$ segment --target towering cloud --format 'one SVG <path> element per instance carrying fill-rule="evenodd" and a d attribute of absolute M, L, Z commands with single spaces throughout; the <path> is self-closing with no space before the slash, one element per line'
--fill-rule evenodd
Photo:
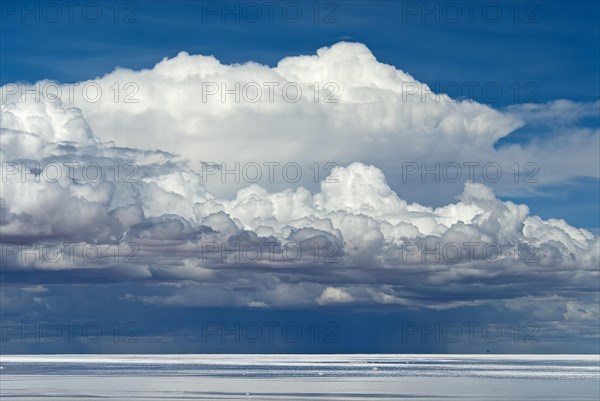
<path fill-rule="evenodd" d="M 529 207 L 498 199 L 490 185 L 462 180 L 458 199 L 444 202 L 453 192 L 441 193 L 445 206 L 429 206 L 404 199 L 395 188 L 411 192 L 401 183 L 403 162 L 422 161 L 499 163 L 504 167 L 536 157 L 539 169 L 558 170 L 548 182 L 559 182 L 573 175 L 597 176 L 597 155 L 592 156 L 599 132 L 588 130 L 572 137 L 555 136 L 543 145 L 534 142 L 496 149 L 496 142 L 527 122 L 542 120 L 545 108 L 592 114 L 598 106 L 567 103 L 511 108 L 501 111 L 470 101 L 452 101 L 444 95 L 436 95 L 409 75 L 377 60 L 363 44 L 339 43 L 314 55 L 285 58 L 275 68 L 254 64 L 224 65 L 212 57 L 181 54 L 144 71 L 117 70 L 97 80 L 63 87 L 63 94 L 83 88 L 102 89 L 98 99 L 37 97 L 11 84 L 4 86 L 1 120 L 3 270 L 6 275 L 45 284 L 22 272 L 53 271 L 60 280 L 136 282 L 148 285 L 149 291 L 122 293 L 122 301 L 184 305 L 245 305 L 253 307 L 366 303 L 416 305 L 433 309 L 500 301 L 515 309 L 525 297 L 549 297 L 565 305 L 565 319 L 585 318 L 594 300 L 588 296 L 597 282 L 600 242 L 589 232 L 557 219 L 544 220 L 529 213 Z M 584 163 L 558 171 L 559 156 L 578 152 Z M 263 180 L 248 180 L 249 166 L 262 168 Z M 282 171 L 287 162 L 304 173 L 296 180 L 292 170 Z M 218 167 L 200 162 L 227 162 Z M 36 87 L 42 91 L 50 83 L 42 82 Z M 235 93 L 236 84 L 248 92 Z M 221 99 L 223 88 L 232 92 Z"/>

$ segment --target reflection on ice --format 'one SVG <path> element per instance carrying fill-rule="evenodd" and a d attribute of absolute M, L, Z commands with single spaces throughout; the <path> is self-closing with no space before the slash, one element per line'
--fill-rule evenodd
<path fill-rule="evenodd" d="M 45 355 L 25 356 L 0 356 L 2 367 L 0 393 L 2 399 L 34 400 L 39 399 L 121 398 L 155 400 L 211 399 L 320 400 L 350 399 L 354 400 L 429 399 L 479 399 L 502 400 L 523 398 L 545 400 L 560 399 L 583 400 L 596 400 L 600 397 L 599 374 L 599 357 L 595 355 Z"/>

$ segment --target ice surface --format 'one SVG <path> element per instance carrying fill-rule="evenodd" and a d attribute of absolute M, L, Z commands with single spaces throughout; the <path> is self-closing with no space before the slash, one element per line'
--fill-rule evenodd
<path fill-rule="evenodd" d="M 594 355 L 319 355 L 210 355 L 0 355 L 0 399 L 39 400 L 109 399 L 180 400 L 401 400 L 463 400 L 467 399 L 506 400 L 522 399 L 545 400 L 600 400 L 600 356 Z"/>

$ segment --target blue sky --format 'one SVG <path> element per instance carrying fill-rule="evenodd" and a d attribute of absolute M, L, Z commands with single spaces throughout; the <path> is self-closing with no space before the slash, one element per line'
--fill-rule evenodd
<path fill-rule="evenodd" d="M 115 11 L 106 4 L 97 23 L 89 23 L 75 10 L 73 22 L 68 19 L 67 9 L 61 9 L 62 15 L 55 24 L 42 15 L 38 24 L 32 15 L 22 24 L 20 4 L 15 14 L 5 8 L 2 28 L 3 48 L 2 83 L 23 80 L 33 81 L 46 78 L 67 81 L 82 80 L 105 74 L 118 66 L 133 68 L 149 68 L 164 57 L 172 57 L 182 50 L 196 54 L 212 54 L 225 63 L 255 61 L 272 65 L 285 56 L 312 53 L 317 48 L 343 40 L 359 41 L 367 45 L 380 60 L 408 71 L 423 82 L 444 86 L 451 82 L 498 82 L 507 93 L 514 83 L 534 82 L 539 90 L 526 90 L 519 95 L 541 102 L 559 98 L 588 101 L 597 99 L 599 80 L 597 72 L 600 56 L 593 50 L 598 43 L 598 26 L 599 4 L 594 1 L 559 2 L 499 2 L 501 17 L 494 17 L 495 8 L 484 9 L 484 2 L 474 6 L 472 20 L 468 9 L 461 9 L 461 16 L 456 23 L 452 9 L 434 3 L 430 9 L 442 11 L 429 15 L 419 2 L 370 1 L 318 2 L 321 23 L 314 23 L 315 13 L 312 3 L 298 2 L 303 14 L 296 23 L 287 22 L 280 12 L 275 12 L 271 23 L 267 13 L 255 23 L 242 19 L 236 24 L 234 15 L 222 22 L 220 2 L 168 1 L 121 2 L 121 23 L 114 23 Z M 497 102 L 501 105 L 514 103 L 514 87 L 511 96 L 503 95 Z M 482 90 L 475 90 L 475 100 L 484 100 Z"/>
<path fill-rule="evenodd" d="M 600 188 L 597 153 L 583 142 L 596 146 L 600 124 L 600 3 L 596 1 L 519 1 L 477 2 L 472 10 L 460 2 L 364 1 L 360 0 L 277 2 L 272 21 L 263 2 L 228 2 L 231 12 L 222 17 L 223 2 L 142 0 L 138 1 L 100 2 L 102 15 L 92 23 L 76 8 L 71 21 L 63 5 L 56 23 L 46 2 L 3 2 L 0 31 L 0 85 L 47 80 L 70 83 L 94 80 L 121 68 L 137 71 L 152 68 L 164 58 L 188 62 L 177 55 L 184 51 L 191 55 L 212 55 L 223 64 L 255 62 L 273 68 L 285 57 L 315 54 L 316 50 L 342 41 L 363 43 L 376 59 L 453 98 L 468 99 L 489 106 L 485 115 L 496 119 L 495 110 L 527 121 L 492 143 L 507 172 L 513 148 L 541 166 L 536 186 L 495 184 L 497 198 L 490 213 L 495 217 L 502 201 L 527 204 L 531 215 L 565 220 L 568 225 L 589 230 L 597 238 L 581 240 L 561 224 L 560 228 L 582 242 L 582 256 L 567 246 L 552 248 L 564 237 L 539 234 L 539 250 L 545 261 L 533 272 L 519 270 L 516 264 L 501 272 L 477 260 L 478 273 L 431 270 L 431 277 L 419 270 L 393 272 L 385 268 L 368 270 L 377 258 L 357 256 L 348 248 L 340 254 L 355 257 L 349 265 L 325 273 L 316 266 L 301 266 L 298 272 L 252 265 L 209 266 L 188 276 L 189 258 L 177 259 L 177 273 L 161 269 L 162 256 L 181 255 L 165 243 L 165 255 L 143 253 L 140 265 L 106 266 L 107 270 L 53 269 L 18 262 L 10 248 L 2 273 L 3 352 L 398 352 L 598 352 L 596 275 L 592 274 L 600 226 Z M 232 220 L 212 221 L 195 207 L 198 226 L 180 212 L 177 200 L 141 190 L 130 196 L 165 202 L 160 215 L 155 204 L 143 208 L 143 220 L 120 232 L 112 225 L 104 231 L 101 212 L 78 214 L 85 224 L 60 223 L 66 212 L 43 218 L 3 199 L 2 216 L 7 222 L 40 220 L 43 227 L 63 224 L 64 230 L 49 229 L 45 234 L 7 230 L 3 243 L 32 245 L 38 241 L 79 241 L 97 244 L 121 238 L 173 240 L 174 229 L 184 240 L 229 229 L 231 221 L 244 221 L 244 213 Z M 63 160 L 150 160 L 141 177 L 151 177 L 156 170 L 176 171 L 180 161 L 150 152 L 186 150 L 189 135 L 167 141 L 138 139 L 159 120 L 178 133 L 176 120 L 158 95 L 149 108 L 157 121 L 138 111 L 83 108 L 83 116 L 97 137 L 128 149 L 117 155 L 106 149 L 86 154 L 90 142 L 70 154 L 59 146 L 37 159 Z M 456 185 L 403 184 L 389 159 L 395 154 L 378 154 L 365 144 L 366 153 L 349 153 L 348 160 L 376 165 L 383 171 L 392 190 L 407 201 L 439 208 L 460 195 L 484 209 L 492 203 L 480 187 L 463 193 L 463 181 Z M 103 328 L 102 342 L 86 341 L 48 343 L 22 340 L 21 333 L 39 322 L 44 328 L 53 323 L 95 322 Z M 220 339 L 222 322 L 229 328 L 251 323 L 263 327 L 270 322 L 299 325 L 304 330 L 300 341 L 268 340 L 264 331 L 259 341 Z M 504 329 L 501 341 L 491 341 L 478 330 L 469 342 L 464 331 L 460 342 L 419 337 L 426 327 L 465 326 L 469 321 Z M 127 324 L 137 342 L 124 344 L 112 341 L 113 323 Z M 285 292 L 312 294 L 312 284 L 319 285 L 320 302 L 289 302 Z M 275 232 L 246 229 L 231 235 L 237 238 L 277 238 Z M 525 331 L 540 341 L 514 340 L 514 323 L 525 324 Z M 315 224 L 311 236 L 330 241 L 334 232 Z M 357 172 L 379 185 L 379 173 L 357 166 Z M 568 257 L 556 261 L 564 248 L 580 272 L 565 271 Z M 386 146 L 410 149 L 420 142 L 410 139 Z M 360 298 L 377 286 L 377 305 Z M 164 100 L 179 95 L 175 83 L 165 88 Z M 286 7 L 290 13 L 300 9 L 303 14 L 294 22 L 281 11 Z M 209 299 L 214 289 L 215 302 L 196 299 L 193 294 L 205 291 Z M 118 211 L 106 210 L 107 219 L 125 220 Z M 472 232 L 460 225 L 455 236 L 469 238 Z M 482 222 L 484 234 L 504 230 Z M 356 221 L 348 230 L 359 233 L 367 228 Z M 250 20 L 256 4 L 262 15 L 257 23 Z M 371 251 L 370 236 L 355 241 Z M 266 121 L 265 126 L 286 129 L 286 123 Z M 183 155 L 196 163 L 201 159 L 191 150 Z M 522 107 L 523 102 L 541 105 L 538 111 Z M 321 293 L 322 288 L 347 288 L 341 292 Z M 561 99 L 570 102 L 565 108 L 550 106 Z M 114 205 L 129 196 L 120 194 L 107 204 Z M 10 162 L 36 159 L 24 153 Z M 180 147 L 164 149 L 160 144 L 180 142 Z M 472 144 L 466 140 L 462 147 L 468 156 Z M 254 125 L 252 115 L 238 127 Z M 318 183 L 308 183 L 309 191 L 318 192 Z M 123 209 L 123 214 L 137 215 L 137 209 Z M 121 141 L 122 132 L 131 132 L 131 138 Z M 362 47 L 345 50 L 361 55 Z M 307 111 L 306 120 L 321 112 Z M 548 151 L 543 144 L 560 144 Z M 345 235 L 344 246 L 355 240 Z M 382 194 L 383 183 L 372 192 Z M 38 210 L 55 204 L 48 200 Z M 93 198 L 86 191 L 76 196 Z M 473 146 L 473 159 L 481 148 Z M 348 193 L 330 191 L 341 198 Z"/>
<path fill-rule="evenodd" d="M 509 2 L 476 3 L 472 8 L 462 7 L 459 14 L 445 2 L 435 2 L 426 8 L 421 2 L 351 1 L 317 2 L 318 17 L 312 2 L 297 2 L 302 17 L 294 18 L 295 4 L 284 17 L 283 6 L 274 8 L 272 18 L 264 5 L 257 23 L 243 17 L 254 18 L 254 10 L 234 1 L 229 7 L 238 13 L 221 15 L 224 9 L 220 2 L 180 1 L 166 3 L 160 1 L 120 2 L 118 9 L 104 2 L 98 22 L 90 23 L 83 16 L 83 7 L 74 9 L 72 22 L 67 8 L 60 7 L 61 15 L 54 24 L 54 9 L 44 10 L 42 3 L 31 2 L 29 10 L 38 10 L 38 23 L 35 14 L 23 15 L 24 6 L 17 2 L 16 9 L 3 8 L 1 83 L 47 79 L 70 83 L 102 76 L 117 67 L 137 69 L 149 68 L 165 57 L 172 57 L 181 51 L 197 54 L 213 55 L 224 63 L 243 63 L 251 60 L 273 66 L 284 56 L 314 53 L 317 48 L 343 40 L 358 41 L 367 45 L 380 61 L 391 64 L 409 73 L 438 92 L 444 92 L 455 98 L 469 98 L 499 108 L 516 103 L 541 103 L 557 99 L 577 101 L 593 101 L 598 99 L 600 58 L 598 50 L 600 32 L 597 22 L 600 11 L 598 2 L 592 1 Z M 562 188 L 547 188 L 541 198 L 527 199 L 534 211 L 544 217 L 562 217 L 570 223 L 598 231 L 600 214 L 596 205 L 600 202 L 598 181 L 575 180 L 569 187 L 578 197 L 566 195 Z M 499 142 L 524 142 L 529 138 L 517 132 Z M 598 116 L 576 122 L 580 126 L 598 127 Z M 535 129 L 532 135 L 546 135 L 548 130 Z M 582 203 L 572 208 L 573 202 Z"/>

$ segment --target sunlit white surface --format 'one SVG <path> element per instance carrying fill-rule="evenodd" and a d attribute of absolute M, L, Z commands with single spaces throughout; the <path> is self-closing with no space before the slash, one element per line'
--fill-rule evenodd
<path fill-rule="evenodd" d="M 0 394 L 2 399 L 36 400 L 106 399 L 182 400 L 197 399 L 231 400 L 252 399 L 275 400 L 387 400 L 398 399 L 433 400 L 441 398 L 453 400 L 466 399 L 506 400 L 521 399 L 548 400 L 598 400 L 600 396 L 600 356 L 594 355 L 412 355 L 17 355 L 0 355 Z"/>

